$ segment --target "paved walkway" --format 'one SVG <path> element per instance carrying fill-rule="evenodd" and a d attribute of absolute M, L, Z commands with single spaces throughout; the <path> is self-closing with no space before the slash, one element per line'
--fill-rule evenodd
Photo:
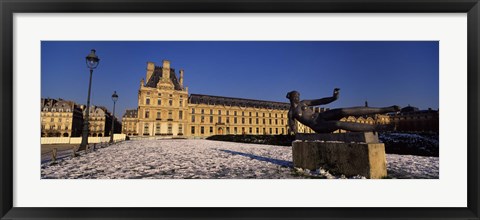
<path fill-rule="evenodd" d="M 346 178 L 341 176 L 335 176 L 322 169 L 311 171 L 292 168 L 291 147 L 226 142 L 203 140 L 139 140 L 137 141 L 125 141 L 78 157 L 65 159 L 54 165 L 42 164 L 41 177 L 45 178 L 126 179 L 136 178 L 153 179 L 188 179 L 192 178 L 207 179 L 280 179 L 303 178 Z M 403 156 L 398 155 L 387 155 L 389 178 L 438 178 L 438 158 L 432 157 Z"/>

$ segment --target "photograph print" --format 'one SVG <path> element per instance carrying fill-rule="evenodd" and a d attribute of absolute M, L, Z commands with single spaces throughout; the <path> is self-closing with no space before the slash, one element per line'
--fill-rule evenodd
<path fill-rule="evenodd" d="M 435 179 L 439 178 L 439 41 L 41 41 L 41 103 L 40 166 L 42 179 L 347 179 Z"/>

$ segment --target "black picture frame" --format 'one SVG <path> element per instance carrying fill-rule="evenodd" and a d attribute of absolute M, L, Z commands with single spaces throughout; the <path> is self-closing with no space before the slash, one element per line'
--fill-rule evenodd
<path fill-rule="evenodd" d="M 480 7 L 479 0 L 370 0 L 261 0 L 96 0 L 88 1 L 72 0 L 0 0 L 1 18 L 0 65 L 1 69 L 0 80 L 1 84 L 0 115 L 1 128 L 0 135 L 0 219 L 65 219 L 73 217 L 79 219 L 139 219 L 144 218 L 157 219 L 336 219 L 355 218 L 359 219 L 386 218 L 413 219 L 479 219 L 479 152 L 478 147 L 479 75 L 479 43 Z M 98 13 L 170 13 L 174 12 L 189 13 L 247 13 L 286 13 L 290 12 L 303 13 L 415 13 L 419 12 L 432 13 L 467 13 L 468 27 L 468 173 L 468 207 L 464 208 L 21 208 L 13 207 L 13 126 L 13 79 L 13 13 L 83 13 L 81 12 Z"/>

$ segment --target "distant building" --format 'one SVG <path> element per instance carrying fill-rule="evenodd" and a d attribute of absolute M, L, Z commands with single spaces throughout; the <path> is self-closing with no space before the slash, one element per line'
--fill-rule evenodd
<path fill-rule="evenodd" d="M 126 111 L 122 118 L 122 133 L 127 135 L 130 136 L 136 136 L 138 135 L 137 131 L 138 117 L 138 113 L 137 109 L 133 109 L 131 110 L 126 110 Z"/>
<path fill-rule="evenodd" d="M 426 110 L 419 110 L 418 108 L 411 106 L 403 107 L 399 113 L 389 114 L 389 116 L 394 128 L 393 129 L 397 131 L 426 131 L 439 132 L 439 111 L 430 109 Z"/>
<path fill-rule="evenodd" d="M 89 136 L 96 137 L 101 137 L 110 136 L 113 115 L 105 108 L 107 107 L 91 105 L 89 115 Z M 114 128 L 115 132 L 113 133 L 121 133 L 121 125 L 115 117 L 115 124 Z M 83 111 L 83 116 L 85 119 L 86 113 L 86 106 L 81 106 Z"/>
<path fill-rule="evenodd" d="M 48 99 L 41 98 L 41 137 L 77 137 L 81 136 L 83 120 L 82 113 L 80 106 L 76 105 L 74 102 L 60 99 L 59 100 L 47 98 Z"/>
<path fill-rule="evenodd" d="M 41 98 L 41 137 L 80 137 L 82 133 L 85 114 L 85 105 L 79 105 L 74 102 L 60 99 Z M 112 118 L 112 114 L 104 107 L 90 106 L 89 125 L 89 136 L 99 137 L 110 136 Z M 121 133 L 121 128 L 122 124 L 115 118 L 115 133 Z"/>

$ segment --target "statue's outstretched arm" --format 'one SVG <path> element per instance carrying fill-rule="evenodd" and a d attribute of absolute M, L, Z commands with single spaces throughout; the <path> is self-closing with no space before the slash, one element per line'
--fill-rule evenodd
<path fill-rule="evenodd" d="M 338 99 L 339 95 L 339 88 L 335 88 L 332 97 L 328 97 L 319 99 L 311 100 L 306 100 L 302 101 L 308 106 L 310 106 L 323 105 L 328 104 Z"/>

